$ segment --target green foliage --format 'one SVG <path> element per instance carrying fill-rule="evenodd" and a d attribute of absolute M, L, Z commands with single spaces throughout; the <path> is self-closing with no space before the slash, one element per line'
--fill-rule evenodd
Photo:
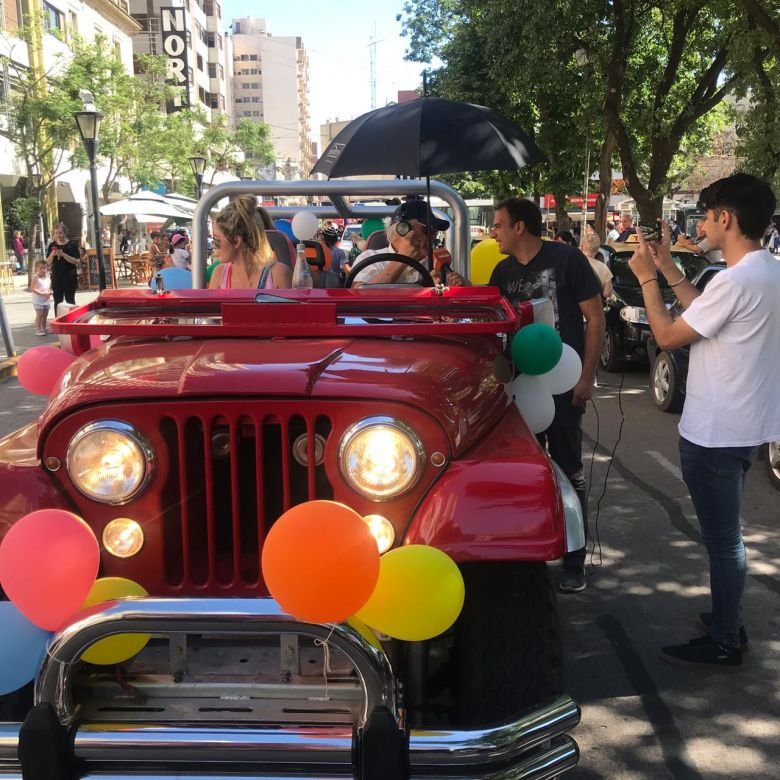
<path fill-rule="evenodd" d="M 744 165 L 772 176 L 780 166 L 779 128 L 780 84 L 777 61 L 780 44 L 776 0 L 751 0 L 742 4 L 724 0 L 559 0 L 554 7 L 529 0 L 410 0 L 404 6 L 404 28 L 411 41 L 407 58 L 430 63 L 436 56 L 445 64 L 433 74 L 434 91 L 444 97 L 479 101 L 507 115 L 534 136 L 550 162 L 520 176 L 519 185 L 558 194 L 579 192 L 582 188 L 586 140 L 590 136 L 594 153 L 614 138 L 620 166 L 643 219 L 659 217 L 662 199 L 701 156 L 707 154 L 727 119 L 721 103 L 728 93 L 750 92 L 751 110 L 739 128 Z M 463 178 L 466 183 L 488 188 L 496 183 L 482 174 Z M 578 66 L 574 54 L 579 50 L 587 54 L 587 66 Z"/>
<path fill-rule="evenodd" d="M 39 203 L 37 197 L 27 196 L 21 196 L 8 203 L 4 210 L 4 217 L 7 228 L 11 230 L 21 230 L 30 236 L 32 233 L 31 228 L 34 226 L 39 216 Z"/>
<path fill-rule="evenodd" d="M 229 171 L 239 177 L 255 174 L 259 168 L 273 162 L 275 158 L 274 150 L 270 140 L 270 132 L 267 125 L 257 123 L 245 117 L 239 120 L 235 129 L 230 128 L 225 115 L 220 115 L 205 128 L 201 137 L 196 143 L 207 157 L 214 171 L 223 170 Z"/>

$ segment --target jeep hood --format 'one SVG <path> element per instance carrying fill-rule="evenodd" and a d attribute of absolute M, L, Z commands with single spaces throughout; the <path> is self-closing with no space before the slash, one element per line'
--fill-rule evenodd
<path fill-rule="evenodd" d="M 382 400 L 408 404 L 432 414 L 446 430 L 455 451 L 463 451 L 500 417 L 509 403 L 504 385 L 495 379 L 492 369 L 498 346 L 494 338 L 473 337 L 466 339 L 382 339 L 360 338 L 326 339 L 178 339 L 140 342 L 120 337 L 78 358 L 63 376 L 59 387 L 42 419 L 43 426 L 73 409 L 99 403 L 144 400 L 166 402 L 182 399 L 250 396 L 358 400 L 381 404 Z"/>

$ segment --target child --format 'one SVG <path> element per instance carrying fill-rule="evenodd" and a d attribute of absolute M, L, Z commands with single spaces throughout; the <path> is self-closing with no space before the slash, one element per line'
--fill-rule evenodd
<path fill-rule="evenodd" d="M 47 335 L 47 321 L 52 293 L 48 264 L 44 261 L 37 261 L 35 264 L 35 273 L 32 280 L 32 301 L 36 316 L 36 336 L 43 336 Z"/>

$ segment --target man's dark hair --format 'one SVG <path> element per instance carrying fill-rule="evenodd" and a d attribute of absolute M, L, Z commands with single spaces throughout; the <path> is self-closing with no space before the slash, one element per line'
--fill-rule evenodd
<path fill-rule="evenodd" d="M 724 210 L 728 211 L 736 218 L 740 231 L 745 237 L 756 240 L 761 239 L 767 226 L 771 220 L 776 206 L 776 198 L 770 186 L 762 180 L 746 173 L 738 173 L 719 180 L 702 190 L 697 206 L 703 210 L 712 210 L 717 216 Z"/>
<path fill-rule="evenodd" d="M 541 212 L 537 206 L 531 201 L 523 198 L 515 197 L 511 197 L 501 201 L 495 206 L 495 210 L 504 209 L 507 211 L 513 223 L 520 221 L 524 222 L 527 231 L 532 235 L 540 238 L 542 230 L 542 217 Z"/>

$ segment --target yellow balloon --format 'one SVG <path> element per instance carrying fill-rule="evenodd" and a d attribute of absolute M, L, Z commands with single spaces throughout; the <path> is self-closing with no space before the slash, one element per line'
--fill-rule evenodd
<path fill-rule="evenodd" d="M 378 650 L 384 652 L 384 650 L 378 638 L 371 628 L 356 617 L 354 615 L 345 621 L 345 622 L 361 635 L 370 644 Z"/>
<path fill-rule="evenodd" d="M 99 641 L 88 648 L 82 655 L 82 660 L 99 665 L 111 665 L 124 662 L 135 655 L 143 649 L 151 637 L 146 634 L 119 634 Z M 96 580 L 81 609 L 83 609 L 111 600 L 145 597 L 149 595 L 145 589 L 134 581 L 120 577 L 108 577 Z"/>
<path fill-rule="evenodd" d="M 463 606 L 465 591 L 462 575 L 454 561 L 444 552 L 426 545 L 409 545 L 389 551 L 380 560 L 380 573 L 377 585 L 367 604 L 356 613 L 358 618 L 377 631 L 400 640 L 419 641 L 437 636 L 445 631 L 455 622 Z"/>
<path fill-rule="evenodd" d="M 500 252 L 498 242 L 494 239 L 490 238 L 486 238 L 475 245 L 471 252 L 471 263 L 470 280 L 472 284 L 485 285 L 488 283 L 491 274 L 498 262 L 508 256 Z"/>

